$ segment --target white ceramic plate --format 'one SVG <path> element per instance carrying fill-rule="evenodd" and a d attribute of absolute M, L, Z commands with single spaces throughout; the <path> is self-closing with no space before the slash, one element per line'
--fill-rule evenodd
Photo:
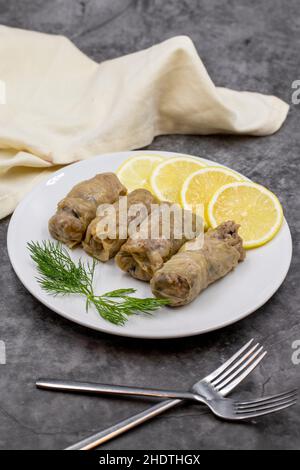
<path fill-rule="evenodd" d="M 48 231 L 48 220 L 55 211 L 57 204 L 77 182 L 93 177 L 97 173 L 116 170 L 129 156 L 139 153 L 158 153 L 166 157 L 179 155 L 167 152 L 123 152 L 121 153 L 107 154 L 74 164 L 56 172 L 51 178 L 35 187 L 19 205 L 12 216 L 8 231 L 8 249 L 10 260 L 17 275 L 26 288 L 40 301 L 55 312 L 72 321 L 93 329 L 117 335 L 142 338 L 172 338 L 194 335 L 214 330 L 238 321 L 253 312 L 266 302 L 280 286 L 286 275 L 291 261 L 292 245 L 290 232 L 286 220 L 275 238 L 265 246 L 247 252 L 246 260 L 224 278 L 209 287 L 191 304 L 177 309 L 165 308 L 154 312 L 151 316 L 141 315 L 132 315 L 124 327 L 116 326 L 100 318 L 92 306 L 87 314 L 85 311 L 84 300 L 75 296 L 54 297 L 43 292 L 35 279 L 36 270 L 26 247 L 27 241 L 39 241 L 50 238 Z M 118 269 L 112 259 L 109 263 L 96 265 L 95 291 L 99 293 L 119 288 L 132 287 L 136 288 L 138 296 L 144 297 L 152 295 L 148 284 L 135 280 Z M 90 258 L 79 248 L 72 251 L 74 259 L 81 257 L 85 259 Z M 217 163 L 205 160 L 209 165 Z"/>

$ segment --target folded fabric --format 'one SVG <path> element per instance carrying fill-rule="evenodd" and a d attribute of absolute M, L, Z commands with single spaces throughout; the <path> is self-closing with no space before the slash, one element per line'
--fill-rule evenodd
<path fill-rule="evenodd" d="M 0 26 L 0 77 L 2 93 L 0 108 L 0 218 L 12 212 L 18 202 L 34 184 L 61 165 L 88 158 L 100 153 L 136 149 L 150 144 L 155 136 L 165 134 L 201 134 L 224 133 L 246 134 L 259 136 L 273 133 L 279 129 L 287 115 L 288 105 L 276 97 L 248 92 L 240 92 L 218 87 L 213 84 L 191 40 L 183 36 L 172 38 L 148 49 L 98 64 L 84 55 L 67 38 Z"/>

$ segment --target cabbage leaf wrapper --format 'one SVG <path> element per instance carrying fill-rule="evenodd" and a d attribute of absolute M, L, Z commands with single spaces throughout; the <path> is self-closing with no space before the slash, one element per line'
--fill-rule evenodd
<path fill-rule="evenodd" d="M 82 242 L 85 235 L 87 228 L 90 223 L 96 216 L 97 207 L 101 204 L 107 203 L 112 204 L 122 195 L 126 195 L 127 191 L 114 173 L 103 173 L 97 175 L 90 179 L 81 182 L 75 185 L 65 198 L 58 203 L 56 214 L 50 218 L 48 226 L 50 234 L 57 240 L 68 245 L 71 248 Z"/>
<path fill-rule="evenodd" d="M 151 288 L 153 293 L 156 297 L 168 299 L 171 307 L 185 305 L 191 302 L 205 289 L 211 284 L 226 275 L 236 267 L 240 261 L 243 261 L 245 257 L 245 251 L 242 246 L 243 240 L 238 234 L 238 230 L 239 226 L 232 221 L 227 221 L 218 226 L 216 229 L 210 229 L 205 233 L 203 245 L 201 249 L 193 250 L 189 248 L 185 250 L 185 246 L 156 272 L 151 280 Z"/>
<path fill-rule="evenodd" d="M 115 258 L 117 265 L 124 271 L 128 273 L 134 278 L 145 281 L 149 281 L 158 269 L 169 259 L 190 239 L 199 235 L 203 232 L 203 220 L 190 211 L 182 209 L 178 204 L 174 204 L 162 202 L 141 224 L 139 233 L 134 237 L 130 236 Z M 168 207 L 170 211 L 168 214 Z"/>
<path fill-rule="evenodd" d="M 143 189 L 136 189 L 127 195 L 115 202 L 113 206 L 114 213 L 111 214 L 115 217 L 115 230 L 113 234 L 108 231 L 103 234 L 99 226 L 106 216 L 104 209 L 104 214 L 98 216 L 89 224 L 83 244 L 84 250 L 90 255 L 103 262 L 105 262 L 114 257 L 128 238 L 128 233 L 131 223 L 136 222 L 137 225 L 143 221 L 151 211 L 152 205 L 158 202 L 149 190 Z M 123 198 L 126 200 L 124 205 Z"/>

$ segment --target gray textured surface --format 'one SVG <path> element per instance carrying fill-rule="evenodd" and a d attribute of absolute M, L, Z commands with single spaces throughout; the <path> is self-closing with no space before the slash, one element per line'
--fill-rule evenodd
<path fill-rule="evenodd" d="M 228 165 L 270 188 L 280 196 L 294 238 L 294 252 L 292 265 L 284 284 L 269 302 L 250 317 L 223 330 L 189 339 L 166 341 L 138 341 L 103 335 L 69 323 L 44 307 L 25 290 L 16 277 L 9 263 L 6 246 L 7 219 L 0 222 L 0 339 L 7 343 L 7 365 L 0 365 L 0 449 L 60 449 L 95 431 L 106 427 L 146 407 L 148 402 L 140 401 L 65 395 L 35 390 L 34 381 L 39 376 L 66 377 L 84 380 L 181 388 L 183 383 L 192 384 L 195 379 L 211 369 L 252 336 L 264 343 L 269 351 L 268 359 L 239 390 L 242 396 L 267 394 L 299 384 L 300 368 L 291 362 L 292 342 L 300 338 L 299 304 L 299 284 L 299 120 L 300 106 L 292 105 L 288 120 L 280 132 L 273 136 L 262 138 L 171 136 L 157 138 L 150 148 L 198 154 Z M 270 0 L 246 2 L 207 0 L 81 0 L 32 0 L 26 1 L 0 0 L 0 22 L 8 25 L 67 35 L 85 52 L 98 61 L 134 51 L 177 34 L 190 35 L 216 84 L 231 87 L 275 94 L 290 103 L 292 81 L 299 79 L 300 13 L 298 0 Z M 254 423 L 239 425 L 220 422 L 195 405 L 182 407 L 104 446 L 105 449 L 171 449 L 240 448 L 244 449 L 273 448 L 300 449 L 300 405 L 284 413 L 264 418 Z"/>

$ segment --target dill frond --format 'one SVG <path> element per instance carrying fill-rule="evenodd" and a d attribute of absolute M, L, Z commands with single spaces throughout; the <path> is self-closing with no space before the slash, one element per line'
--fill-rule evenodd
<path fill-rule="evenodd" d="M 130 295 L 134 293 L 135 289 L 130 288 L 111 291 L 98 296 L 94 295 L 93 285 L 93 281 L 96 264 L 95 260 L 91 263 L 85 263 L 79 260 L 77 264 L 73 261 L 69 253 L 61 244 L 48 240 L 40 242 L 31 242 L 27 244 L 32 260 L 36 263 L 38 272 L 37 281 L 43 290 L 52 295 L 59 295 L 78 294 L 86 297 L 86 311 L 92 303 L 101 317 L 110 322 L 117 325 L 124 325 L 130 315 L 141 313 L 148 314 L 169 303 L 167 299 L 149 298 L 137 298 Z"/>

